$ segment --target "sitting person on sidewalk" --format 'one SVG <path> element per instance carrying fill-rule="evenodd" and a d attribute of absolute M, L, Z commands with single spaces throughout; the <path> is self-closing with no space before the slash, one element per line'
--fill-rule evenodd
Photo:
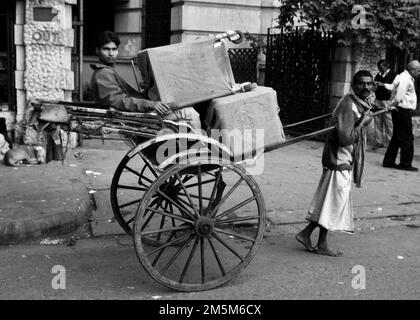
<path fill-rule="evenodd" d="M 170 120 L 189 120 L 192 127 L 197 130 L 201 130 L 200 116 L 192 107 L 188 107 L 172 111 L 171 106 L 160 101 L 151 101 L 145 94 L 138 91 L 131 86 L 121 77 L 117 73 L 114 68 L 118 55 L 118 47 L 120 43 L 119 37 L 113 32 L 109 31 L 104 31 L 99 35 L 96 46 L 96 52 L 100 63 L 90 65 L 94 72 L 91 79 L 90 88 L 93 94 L 95 102 L 102 105 L 114 108 L 121 111 L 142 112 L 156 112 L 165 119 Z"/>
<path fill-rule="evenodd" d="M 372 120 L 370 113 L 371 106 L 368 99 L 374 87 L 373 77 L 369 71 L 360 70 L 353 77 L 351 92 L 344 96 L 334 110 L 332 120 L 335 127 L 328 135 L 324 146 L 322 158 L 323 172 L 317 188 L 309 207 L 307 219 L 309 223 L 301 232 L 297 234 L 296 239 L 309 251 L 328 256 L 341 256 L 341 252 L 330 249 L 327 240 L 328 231 L 354 232 L 353 214 L 351 200 L 351 187 L 353 178 L 356 186 L 360 187 L 364 164 L 367 138 L 367 126 Z M 312 247 L 310 236 L 316 227 L 320 228 L 318 242 L 316 247 Z"/>

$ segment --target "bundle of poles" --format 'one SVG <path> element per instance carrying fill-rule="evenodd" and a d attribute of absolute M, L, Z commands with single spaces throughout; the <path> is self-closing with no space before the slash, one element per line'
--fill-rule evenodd
<path fill-rule="evenodd" d="M 329 127 L 313 132 L 306 134 L 290 139 L 286 141 L 269 147 L 264 150 L 266 152 L 276 149 L 282 148 L 296 143 L 304 140 L 308 140 L 314 137 L 319 136 L 333 130 L 336 126 L 329 126 Z M 332 116 L 332 112 L 328 114 L 324 115 L 299 122 L 284 126 L 285 129 L 313 121 L 318 120 Z M 375 117 L 387 112 L 390 112 L 391 108 L 387 108 L 374 112 L 370 114 L 371 117 Z"/>
<path fill-rule="evenodd" d="M 54 104 L 63 105 L 68 113 L 72 116 L 72 120 L 78 121 L 79 125 L 75 130 L 89 135 L 93 132 L 102 133 L 112 132 L 130 136 L 138 136 L 148 138 L 155 137 L 159 131 L 163 128 L 164 124 L 163 118 L 154 113 L 146 113 L 128 112 L 106 109 L 94 103 L 86 102 L 81 103 L 65 101 L 56 101 L 38 100 L 38 103 L 45 104 Z M 321 135 L 333 130 L 336 126 L 329 126 L 329 127 L 293 138 L 286 141 L 269 147 L 264 150 L 266 152 L 285 147 L 289 145 Z M 284 126 L 283 128 L 286 129 L 306 123 L 331 117 L 331 113 Z M 371 113 L 370 116 L 374 117 L 391 111 L 387 108 Z"/>
<path fill-rule="evenodd" d="M 108 133 L 117 133 L 130 136 L 138 136 L 148 138 L 155 137 L 163 127 L 163 118 L 154 113 L 149 113 L 127 112 L 122 111 L 105 109 L 93 103 L 79 103 L 63 101 L 52 101 L 40 100 L 39 103 L 46 104 L 52 104 L 63 105 L 70 116 L 70 120 L 72 125 L 72 131 L 83 133 L 89 137 L 95 135 L 101 136 Z"/>

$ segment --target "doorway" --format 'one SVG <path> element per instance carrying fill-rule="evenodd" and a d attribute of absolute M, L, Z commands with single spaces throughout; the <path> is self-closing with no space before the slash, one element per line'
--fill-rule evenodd
<path fill-rule="evenodd" d="M 166 45 L 170 44 L 171 26 L 171 0 L 145 0 L 145 38 L 145 48 L 149 48 Z"/>
<path fill-rule="evenodd" d="M 0 30 L 3 30 L 0 33 L 0 110 L 5 111 L 11 111 L 15 110 L 15 95 L 14 84 L 15 56 L 15 46 L 13 42 L 14 36 L 15 12 L 15 2 L 10 0 L 0 2 Z"/>

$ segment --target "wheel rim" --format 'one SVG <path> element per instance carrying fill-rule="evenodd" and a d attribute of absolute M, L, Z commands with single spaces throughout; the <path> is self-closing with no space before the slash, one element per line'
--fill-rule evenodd
<path fill-rule="evenodd" d="M 252 260 L 262 240 L 265 223 L 265 207 L 262 195 L 254 179 L 239 166 L 219 159 L 215 160 L 190 161 L 186 164 L 176 165 L 157 178 L 140 203 L 134 222 L 134 243 L 137 255 L 143 267 L 158 282 L 173 289 L 183 291 L 192 291 L 207 290 L 218 286 L 232 279 Z M 153 201 L 159 197 L 165 200 L 166 210 L 162 204 L 158 209 L 153 209 Z M 154 246 L 144 240 L 160 236 L 159 243 Z M 188 181 L 184 182 L 185 177 L 192 177 Z"/>
<path fill-rule="evenodd" d="M 140 152 L 138 152 L 130 157 L 126 156 L 122 159 L 115 172 L 113 178 L 110 191 L 111 199 L 111 204 L 116 221 L 117 221 L 126 233 L 132 236 L 132 229 L 137 208 L 145 193 L 150 187 L 158 175 L 158 172 L 146 161 L 145 161 Z"/>

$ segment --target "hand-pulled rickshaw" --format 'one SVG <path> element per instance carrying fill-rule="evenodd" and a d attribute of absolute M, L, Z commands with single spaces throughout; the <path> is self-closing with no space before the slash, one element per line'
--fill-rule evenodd
<path fill-rule="evenodd" d="M 117 166 L 111 183 L 110 198 L 115 218 L 126 233 L 133 238 L 135 250 L 141 264 L 150 276 L 164 286 L 181 291 L 195 291 L 212 289 L 229 281 L 250 263 L 262 241 L 266 223 L 266 211 L 263 196 L 255 180 L 248 170 L 250 159 L 258 166 L 258 158 L 262 153 L 294 143 L 330 131 L 332 127 L 285 141 L 282 126 L 279 118 L 276 95 L 271 88 L 257 89 L 245 92 L 244 86 L 235 83 L 223 38 L 236 41 L 239 37 L 237 32 L 228 32 L 211 38 L 145 50 L 138 55 L 142 75 L 151 81 L 149 97 L 166 102 L 175 102 L 181 107 L 208 101 L 208 124 L 217 123 L 213 129 L 228 129 L 228 133 L 239 126 L 239 133 L 215 136 L 195 132 L 187 122 L 176 122 L 164 120 L 156 114 L 126 112 L 111 110 L 93 104 L 58 101 L 37 101 L 43 105 L 63 105 L 71 116 L 72 130 L 84 134 L 117 132 L 129 138 L 133 145 Z M 255 129 L 266 129 L 262 144 L 256 142 Z M 244 139 L 244 132 L 248 129 L 252 131 L 250 136 Z M 237 138 L 237 146 L 231 146 L 232 139 Z"/>

